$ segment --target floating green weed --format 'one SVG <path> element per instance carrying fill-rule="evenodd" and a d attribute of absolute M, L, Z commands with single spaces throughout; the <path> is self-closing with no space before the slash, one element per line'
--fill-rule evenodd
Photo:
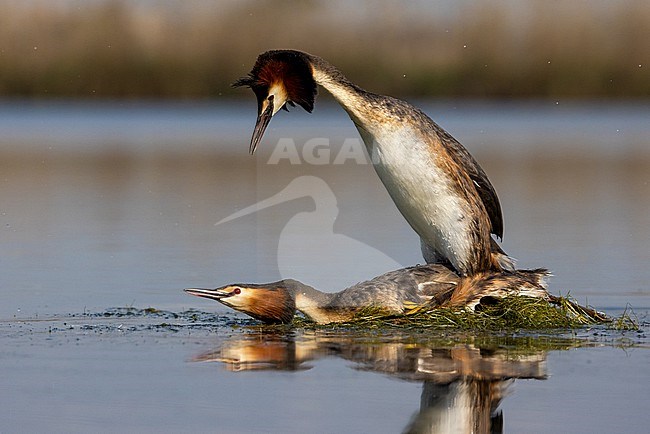
<path fill-rule="evenodd" d="M 638 330 L 640 326 L 639 325 L 640 323 L 636 315 L 628 304 L 622 314 L 616 318 L 612 318 L 611 323 L 611 328 L 617 330 Z"/>
<path fill-rule="evenodd" d="M 581 306 L 568 297 L 552 297 L 551 302 L 537 298 L 513 296 L 479 305 L 475 310 L 451 308 L 435 308 L 415 310 L 403 315 L 385 315 L 380 309 L 368 308 L 359 311 L 351 321 L 324 326 L 332 328 L 354 328 L 377 329 L 388 328 L 407 329 L 439 329 L 495 331 L 504 330 L 521 330 L 575 329 L 590 325 L 607 324 L 613 329 L 622 330 L 638 329 L 638 321 L 626 310 L 620 317 L 612 318 L 591 308 Z M 313 326 L 313 324 L 303 319 L 296 318 L 293 325 Z"/>

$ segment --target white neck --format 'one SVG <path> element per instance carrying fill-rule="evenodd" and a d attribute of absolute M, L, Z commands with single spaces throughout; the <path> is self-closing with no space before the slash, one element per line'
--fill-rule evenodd
<path fill-rule="evenodd" d="M 364 124 L 363 120 L 368 118 L 369 112 L 369 103 L 368 98 L 370 94 L 351 82 L 336 68 L 324 60 L 312 55 L 311 60 L 312 72 L 314 80 L 318 84 L 326 89 L 348 113 L 355 124 L 359 127 Z"/>

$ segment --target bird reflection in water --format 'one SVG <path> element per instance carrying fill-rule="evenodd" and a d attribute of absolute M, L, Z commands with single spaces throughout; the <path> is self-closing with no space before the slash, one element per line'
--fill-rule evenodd
<path fill-rule="evenodd" d="M 485 342 L 439 343 L 402 343 L 393 338 L 388 342 L 367 341 L 347 335 L 336 336 L 305 332 L 298 334 L 255 332 L 232 337 L 215 350 L 199 354 L 193 358 L 194 362 L 222 362 L 230 371 L 261 370 L 297 371 L 313 368 L 309 363 L 324 357 L 336 356 L 355 363 L 354 369 L 382 373 L 398 379 L 423 383 L 420 408 L 405 428 L 404 433 L 446 433 L 450 432 L 497 433 L 503 431 L 503 416 L 498 407 L 513 379 L 547 379 L 546 356 L 549 350 L 567 349 L 578 345 L 575 341 L 560 339 L 531 342 L 531 338 L 486 338 Z"/>

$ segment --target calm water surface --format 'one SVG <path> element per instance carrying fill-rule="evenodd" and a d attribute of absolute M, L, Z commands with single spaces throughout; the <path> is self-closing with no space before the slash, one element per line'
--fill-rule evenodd
<path fill-rule="evenodd" d="M 186 296 L 181 288 L 294 277 L 331 292 L 401 265 L 420 263 L 418 240 L 395 208 L 371 167 L 359 158 L 357 133 L 341 110 L 323 103 L 311 117 L 297 111 L 275 119 L 255 158 L 246 153 L 256 109 L 247 105 L 20 103 L 0 103 L 0 335 L 2 339 L 0 432 L 162 431 L 245 432 L 441 432 L 503 426 L 504 432 L 647 432 L 650 425 L 648 327 L 645 319 L 650 305 L 650 107 L 646 105 L 497 104 L 448 102 L 422 103 L 428 113 L 463 142 L 480 161 L 499 193 L 505 217 L 504 247 L 524 267 L 546 267 L 552 270 L 551 292 L 570 295 L 614 315 L 630 304 L 643 323 L 641 332 L 618 333 L 599 329 L 555 336 L 465 336 L 433 334 L 395 335 L 322 334 L 297 330 L 265 330 L 215 304 Z M 266 207 L 224 223 L 216 223 L 261 201 Z M 166 311 L 160 314 L 141 310 L 149 306 Z M 131 312 L 110 310 L 132 306 Z"/>

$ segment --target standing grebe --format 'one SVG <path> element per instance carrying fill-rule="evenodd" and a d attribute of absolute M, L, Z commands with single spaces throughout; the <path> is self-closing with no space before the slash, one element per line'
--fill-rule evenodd
<path fill-rule="evenodd" d="M 522 270 L 511 272 L 485 272 L 469 277 L 460 277 L 441 264 L 427 264 L 396 270 L 357 284 L 337 293 L 325 293 L 293 279 L 287 279 L 265 284 L 232 284 L 214 289 L 191 288 L 184 290 L 192 295 L 213 299 L 227 306 L 267 323 L 288 323 L 292 321 L 296 310 L 319 324 L 349 321 L 362 309 L 375 308 L 386 314 L 401 314 L 427 303 L 429 307 L 455 307 L 472 309 L 478 305 L 483 297 L 503 298 L 512 295 L 533 297 L 551 300 L 552 296 L 546 290 L 546 281 L 550 274 L 544 269 Z"/>
<path fill-rule="evenodd" d="M 328 90 L 346 111 L 361 135 L 376 171 L 399 210 L 420 237 L 422 250 L 425 260 L 430 263 L 447 262 L 460 274 L 466 276 L 489 270 L 514 269 L 514 263 L 500 248 L 490 234 L 503 238 L 503 223 L 500 205 L 496 192 L 481 167 L 461 144 L 420 110 L 410 104 L 395 98 L 370 93 L 350 82 L 341 72 L 321 58 L 303 52 L 291 50 L 273 50 L 260 55 L 249 75 L 236 81 L 232 86 L 248 86 L 255 92 L 258 104 L 258 115 L 250 145 L 250 152 L 254 153 L 271 119 L 280 109 L 297 104 L 311 113 L 319 84 Z"/>

